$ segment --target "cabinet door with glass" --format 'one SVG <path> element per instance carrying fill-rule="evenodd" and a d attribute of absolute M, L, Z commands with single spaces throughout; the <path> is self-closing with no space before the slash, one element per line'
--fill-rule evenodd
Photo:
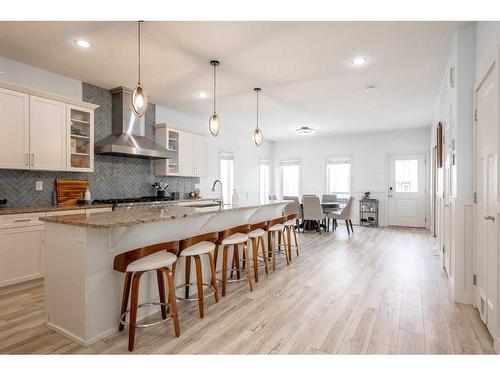
<path fill-rule="evenodd" d="M 67 105 L 68 143 L 67 162 L 68 170 L 72 171 L 93 172 L 94 168 L 94 114 L 92 110 L 75 106 Z"/>

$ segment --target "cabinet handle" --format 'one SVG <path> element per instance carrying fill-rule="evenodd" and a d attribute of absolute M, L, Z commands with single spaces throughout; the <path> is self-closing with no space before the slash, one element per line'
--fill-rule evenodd
<path fill-rule="evenodd" d="M 15 219 L 14 222 L 27 222 L 31 221 L 31 218 L 26 218 L 28 219 Z"/>
<path fill-rule="evenodd" d="M 25 153 L 25 165 L 28 166 L 29 166 L 29 153 Z"/>
<path fill-rule="evenodd" d="M 495 216 L 491 215 L 487 215 L 489 216 L 484 216 L 484 219 L 487 220 L 495 221 Z"/>
<path fill-rule="evenodd" d="M 33 152 L 31 155 L 31 166 L 34 166 L 35 164 L 35 155 Z"/>

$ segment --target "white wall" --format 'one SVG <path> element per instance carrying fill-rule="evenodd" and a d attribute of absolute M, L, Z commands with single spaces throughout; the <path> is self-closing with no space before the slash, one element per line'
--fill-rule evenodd
<path fill-rule="evenodd" d="M 321 138 L 301 138 L 300 140 L 275 142 L 273 146 L 273 157 L 276 192 L 279 196 L 280 189 L 279 164 L 280 160 L 297 158 L 301 160 L 301 168 L 302 176 L 301 181 L 300 194 L 306 193 L 321 194 L 326 191 L 326 158 L 333 156 L 348 156 L 352 159 L 351 174 L 351 194 L 358 200 L 364 192 L 370 191 L 374 197 L 380 200 L 380 209 L 379 218 L 381 226 L 387 224 L 388 161 L 389 154 L 406 153 L 425 153 L 429 159 L 429 127 L 424 128 L 366 134 L 346 135 Z M 358 223 L 358 208 L 356 204 L 354 221 Z"/>
<path fill-rule="evenodd" d="M 0 80 L 5 81 L 24 86 L 49 92 L 78 100 L 82 100 L 82 85 L 81 81 L 76 80 L 50 72 L 12 60 L 4 58 L 0 56 L 0 72 Z"/>
<path fill-rule="evenodd" d="M 156 107 L 156 119 L 157 123 L 166 123 L 171 126 L 190 130 L 201 133 L 207 136 L 207 176 L 204 178 L 200 178 L 200 188 L 202 195 L 207 196 L 212 194 L 210 190 L 214 181 L 220 177 L 219 172 L 219 156 L 220 152 L 232 152 L 235 156 L 235 177 L 234 188 L 240 194 L 240 199 L 251 200 L 257 200 L 259 197 L 259 161 L 262 159 L 272 160 L 272 142 L 265 141 L 261 147 L 257 147 L 253 144 L 251 136 L 253 129 L 249 123 L 248 131 L 244 132 L 224 123 L 223 113 L 221 114 L 222 122 L 222 126 L 219 135 L 216 137 L 211 136 L 208 131 L 208 113 L 206 119 L 201 119 L 186 115 L 158 105 Z"/>
<path fill-rule="evenodd" d="M 476 22 L 476 54 L 475 77 L 477 83 L 483 78 L 493 62 L 496 60 L 498 51 L 500 46 L 500 22 L 488 21 L 490 22 Z"/>

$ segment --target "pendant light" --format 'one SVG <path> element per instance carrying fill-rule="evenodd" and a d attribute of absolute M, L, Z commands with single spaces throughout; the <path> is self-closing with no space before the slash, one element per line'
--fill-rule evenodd
<path fill-rule="evenodd" d="M 138 24 L 138 82 L 137 86 L 133 92 L 132 97 L 132 107 L 133 111 L 137 117 L 142 117 L 146 111 L 148 103 L 147 93 L 141 84 L 141 24 L 145 21 L 138 21 L 137 26 Z"/>
<path fill-rule="evenodd" d="M 210 132 L 214 137 L 218 135 L 220 127 L 220 118 L 217 112 L 216 111 L 216 67 L 219 66 L 220 62 L 216 60 L 212 60 L 209 65 L 213 66 L 213 113 L 209 120 L 209 128 Z"/>
<path fill-rule="evenodd" d="M 261 130 L 259 127 L 259 94 L 261 90 L 261 88 L 254 88 L 254 92 L 256 93 L 256 127 L 253 133 L 253 142 L 254 142 L 256 146 L 260 147 L 262 144 L 263 139 L 263 135 Z"/>

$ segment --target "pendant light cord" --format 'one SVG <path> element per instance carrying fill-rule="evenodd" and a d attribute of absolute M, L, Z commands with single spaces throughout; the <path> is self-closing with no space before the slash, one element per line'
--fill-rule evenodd
<path fill-rule="evenodd" d="M 216 113 L 216 66 L 214 63 L 214 72 L 213 79 L 214 85 L 213 90 L 214 88 L 213 105 L 213 112 Z"/>
<path fill-rule="evenodd" d="M 138 21 L 138 83 L 140 86 L 141 82 L 141 22 L 144 22 L 142 21 Z"/>
<path fill-rule="evenodd" d="M 256 91 L 257 97 L 256 101 L 257 105 L 256 104 L 257 110 L 256 118 L 257 122 L 257 129 L 259 129 L 259 91 Z"/>

